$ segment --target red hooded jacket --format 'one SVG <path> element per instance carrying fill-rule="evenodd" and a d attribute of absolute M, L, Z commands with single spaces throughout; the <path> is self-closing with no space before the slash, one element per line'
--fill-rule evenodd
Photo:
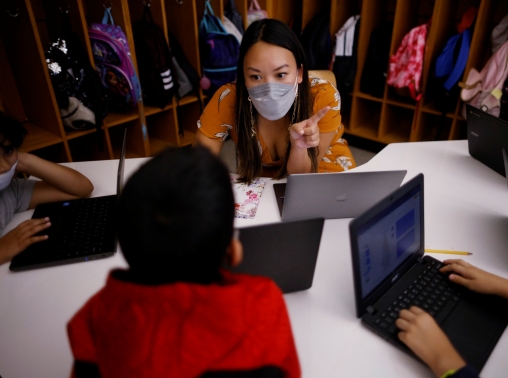
<path fill-rule="evenodd" d="M 269 365 L 281 368 L 287 377 L 299 377 L 301 373 L 284 299 L 278 287 L 267 278 L 236 274 L 223 271 L 223 282 L 206 285 L 182 282 L 155 286 L 142 285 L 117 279 L 112 272 L 108 278 L 106 286 L 91 298 L 68 323 L 68 333 L 72 350 L 75 360 L 96 365 L 102 377 L 196 377 L 208 371 L 234 371 L 251 370 Z"/>

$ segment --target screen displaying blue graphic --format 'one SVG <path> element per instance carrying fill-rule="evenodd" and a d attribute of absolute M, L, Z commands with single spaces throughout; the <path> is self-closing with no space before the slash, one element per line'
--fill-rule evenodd
<path fill-rule="evenodd" d="M 358 235 L 359 256 L 361 273 L 362 296 L 365 297 L 370 293 L 386 279 L 413 253 L 419 251 L 421 242 L 420 228 L 421 208 L 421 192 L 419 186 L 396 201 L 360 228 Z"/>

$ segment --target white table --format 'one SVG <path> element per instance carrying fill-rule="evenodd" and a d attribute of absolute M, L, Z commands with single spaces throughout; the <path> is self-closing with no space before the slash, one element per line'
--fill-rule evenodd
<path fill-rule="evenodd" d="M 408 170 L 405 182 L 422 171 L 425 176 L 425 207 L 426 247 L 431 248 L 464 250 L 473 252 L 473 256 L 463 256 L 466 260 L 488 270 L 508 277 L 508 191 L 506 179 L 469 157 L 466 141 L 391 144 L 369 162 L 356 169 L 361 171 L 396 169 Z M 397 349 L 361 325 L 355 315 L 348 228 L 349 219 L 326 220 L 320 248 L 313 287 L 307 291 L 285 295 L 304 377 L 432 377 L 431 372 L 426 367 Z M 127 266 L 121 252 L 106 259 L 11 274 L 7 264 L 0 266 L 0 375 L 5 378 L 26 377 L 57 377 L 68 376 L 71 369 L 72 358 L 65 327 L 67 322 L 86 300 L 104 285 L 108 272 L 113 268 Z M 94 196 L 114 194 L 117 160 L 67 164 L 87 175 L 95 185 Z M 279 222 L 280 218 L 272 188 L 274 181 L 268 179 L 256 216 L 253 220 L 238 219 L 236 225 L 240 227 L 262 223 Z M 508 337 L 506 331 L 482 372 L 483 377 L 505 377 L 508 370 Z M 126 163 L 126 176 L 132 173 L 145 159 L 128 159 Z M 17 215 L 5 231 L 9 230 L 32 214 L 28 211 Z M 440 259 L 451 257 L 446 255 L 433 255 Z"/>

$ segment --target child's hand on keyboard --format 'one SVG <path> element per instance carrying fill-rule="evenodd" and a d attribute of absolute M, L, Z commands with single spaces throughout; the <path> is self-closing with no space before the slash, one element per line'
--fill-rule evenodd
<path fill-rule="evenodd" d="M 473 291 L 484 294 L 494 294 L 508 298 L 508 280 L 480 269 L 460 259 L 450 259 L 443 262 L 446 265 L 439 270 L 443 273 L 451 273 L 449 277 L 450 281 L 461 285 Z"/>
<path fill-rule="evenodd" d="M 41 219 L 33 219 L 27 220 L 21 223 L 15 228 L 0 238 L 0 265 L 11 260 L 15 255 L 23 251 L 31 244 L 47 239 L 47 235 L 35 236 L 34 235 L 47 228 L 51 225 L 49 218 L 45 218 Z"/>
<path fill-rule="evenodd" d="M 401 331 L 398 335 L 399 339 L 404 343 L 423 361 L 428 365 L 437 377 L 441 377 L 446 372 L 451 369 L 458 369 L 466 365 L 447 337 L 429 313 L 413 305 L 409 310 L 404 309 L 400 311 L 399 317 L 396 321 L 396 325 Z"/>

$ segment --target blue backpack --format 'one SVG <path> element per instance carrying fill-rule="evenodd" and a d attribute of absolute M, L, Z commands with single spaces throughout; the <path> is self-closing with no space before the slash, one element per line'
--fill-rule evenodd
<path fill-rule="evenodd" d="M 201 85 L 206 95 L 212 95 L 221 86 L 225 84 L 236 80 L 236 73 L 240 46 L 237 39 L 232 34 L 228 34 L 219 18 L 215 16 L 209 0 L 205 4 L 205 9 L 203 18 L 200 24 L 199 33 L 200 49 L 203 73 L 203 77 L 201 80 Z"/>

